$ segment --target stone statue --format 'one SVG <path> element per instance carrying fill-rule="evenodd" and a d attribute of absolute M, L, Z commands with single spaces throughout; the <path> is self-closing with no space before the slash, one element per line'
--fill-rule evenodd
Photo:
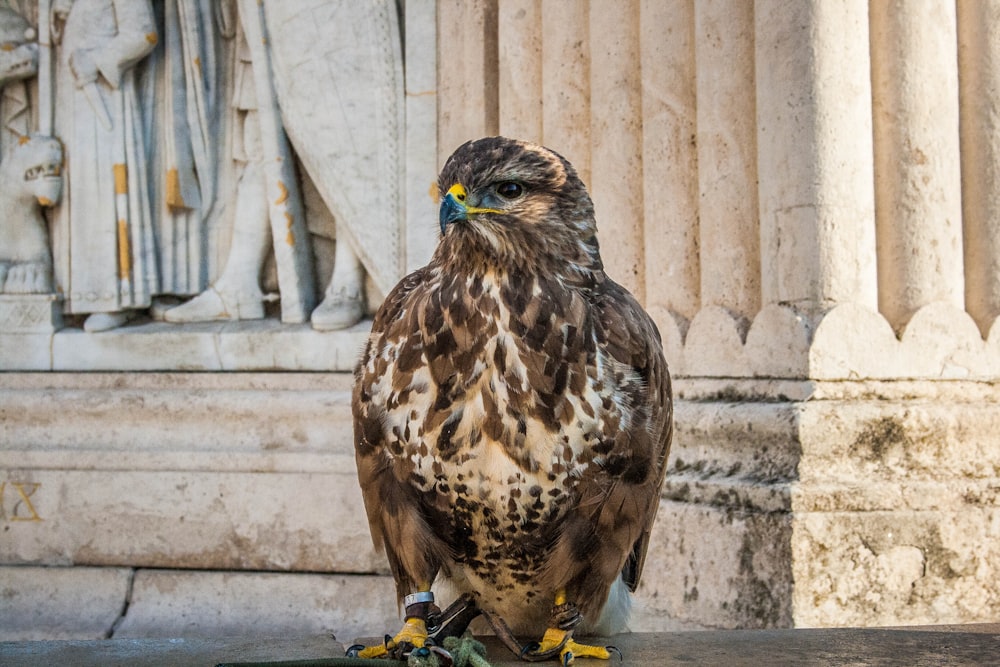
<path fill-rule="evenodd" d="M 27 91 L 22 81 L 38 72 L 38 45 L 32 41 L 36 35 L 25 17 L 8 7 L 0 7 L 0 72 L 0 116 L 3 133 L 3 156 L 0 165 L 0 294 L 47 294 L 53 292 L 52 265 L 47 226 L 39 207 L 53 205 L 59 198 L 62 183 L 60 174 L 62 159 L 61 145 L 54 138 L 27 135 L 30 110 Z"/>
<path fill-rule="evenodd" d="M 297 155 L 335 218 L 336 234 L 333 268 L 323 302 L 307 315 L 316 330 L 336 330 L 352 326 L 365 315 L 365 275 L 370 274 L 377 289 L 384 293 L 402 276 L 403 260 L 400 246 L 401 204 L 402 59 L 395 3 L 390 0 L 368 3 L 344 3 L 310 0 L 299 3 L 264 3 L 268 49 L 254 54 L 255 41 L 241 42 L 235 75 L 234 104 L 238 119 L 235 157 L 242 163 L 231 248 L 222 273 L 209 289 L 188 303 L 166 312 L 165 319 L 172 322 L 263 318 L 260 272 L 270 248 L 281 249 L 284 234 L 278 233 L 259 172 L 275 161 L 264 158 L 260 142 L 271 122 L 261 123 L 266 93 L 280 104 L 280 134 L 287 132 Z M 241 25 L 256 11 L 253 1 L 239 2 Z M 290 295 L 281 283 L 282 269 L 278 261 L 278 274 L 283 308 Z M 370 195 L 379 191 L 379 211 L 372 216 Z M 267 86 L 259 81 L 267 73 Z"/>
<path fill-rule="evenodd" d="M 0 153 L 7 154 L 19 139 L 30 132 L 30 108 L 27 88 L 24 80 L 36 75 L 38 68 L 38 45 L 33 41 L 37 35 L 26 18 L 9 7 L 0 7 L 0 44 L 4 45 L 0 50 Z"/>
<path fill-rule="evenodd" d="M 158 288 L 155 242 L 148 189 L 147 155 L 134 66 L 154 49 L 157 39 L 151 0 L 57 0 L 53 4 L 53 39 L 61 45 L 57 72 L 55 125 L 67 153 L 67 185 L 63 201 L 56 211 L 55 271 L 70 313 L 88 314 L 83 329 L 93 332 L 115 328 L 127 322 L 136 309 L 148 308 Z"/>
<path fill-rule="evenodd" d="M 53 291 L 51 257 L 46 223 L 38 206 L 51 206 L 59 200 L 62 183 L 61 175 L 62 151 L 59 141 L 50 136 L 21 136 L 19 143 L 0 161 L 0 293 L 17 294 L 48 294 Z"/>
<path fill-rule="evenodd" d="M 330 2 L 326 0 L 299 0 L 295 2 L 265 2 L 275 85 L 286 131 L 302 163 L 336 221 L 336 246 L 332 275 L 323 301 L 311 314 L 313 328 L 329 331 L 349 327 L 364 316 L 366 273 L 376 291 L 384 295 L 405 274 L 405 259 L 401 239 L 402 220 L 403 100 L 401 41 L 396 1 Z"/>
<path fill-rule="evenodd" d="M 12 9 L 5 7 L 0 7 L 0 42 L 3 46 L 0 50 L 0 88 L 12 81 L 21 80 L 34 76 L 37 72 L 37 63 L 38 53 L 37 44 L 33 41 L 36 35 L 34 30 L 25 18 Z"/>
<path fill-rule="evenodd" d="M 142 108 L 150 125 L 144 134 L 153 138 L 149 146 L 151 206 L 155 223 L 161 294 L 191 297 L 207 287 L 211 267 L 208 240 L 209 226 L 219 207 L 215 207 L 220 156 L 220 123 L 221 77 L 217 30 L 215 26 L 216 0 L 166 0 L 154 4 L 157 30 L 161 36 L 160 42 L 143 64 L 143 91 Z"/>
<path fill-rule="evenodd" d="M 260 286 L 261 272 L 270 250 L 275 252 L 282 307 L 282 320 L 287 322 L 305 321 L 312 306 L 312 263 L 302 204 L 299 196 L 289 148 L 286 141 L 272 87 L 269 57 L 265 44 L 261 11 L 259 3 L 242 1 L 237 4 L 225 2 L 219 19 L 223 37 L 237 40 L 233 87 L 233 111 L 235 115 L 233 157 L 240 167 L 235 196 L 235 209 L 230 249 L 222 272 L 209 288 L 187 303 L 166 311 L 164 320 L 177 323 L 203 321 L 257 319 L 264 318 L 264 296 Z"/>

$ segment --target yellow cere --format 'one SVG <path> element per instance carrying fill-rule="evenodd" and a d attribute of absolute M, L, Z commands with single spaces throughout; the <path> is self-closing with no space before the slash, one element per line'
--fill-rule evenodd
<path fill-rule="evenodd" d="M 465 207 L 466 213 L 470 215 L 491 213 L 492 214 L 504 214 L 505 211 L 497 209 L 465 206 L 467 195 L 466 189 L 460 183 L 456 183 L 449 189 L 447 194 L 452 196 Z"/>

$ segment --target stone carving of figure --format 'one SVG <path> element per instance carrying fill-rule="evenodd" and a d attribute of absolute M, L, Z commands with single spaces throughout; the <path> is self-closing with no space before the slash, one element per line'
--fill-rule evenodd
<path fill-rule="evenodd" d="M 24 80 L 35 75 L 38 68 L 38 45 L 34 42 L 35 32 L 26 18 L 10 8 L 0 6 L 0 132 L 0 152 L 5 154 L 11 150 L 12 146 L 30 131 L 30 111 L 28 93 Z"/>
<path fill-rule="evenodd" d="M 159 286 L 147 175 L 147 154 L 134 65 L 151 52 L 157 41 L 151 0 L 57 0 L 52 4 L 54 40 L 61 43 L 57 74 L 56 128 L 66 151 L 66 186 L 62 203 L 56 210 L 55 267 L 57 281 L 65 295 L 67 312 L 89 314 L 84 323 L 85 331 L 103 331 L 123 325 L 137 309 L 148 307 Z"/>
<path fill-rule="evenodd" d="M 155 139 L 149 144 L 150 184 L 159 262 L 160 294 L 194 296 L 208 285 L 209 263 L 207 241 L 207 228 L 215 207 L 219 158 L 218 101 L 220 97 L 215 0 L 165 0 L 154 5 L 160 42 L 145 63 L 143 109 L 149 124 L 144 134 Z"/>
<path fill-rule="evenodd" d="M 365 310 L 364 296 L 366 283 L 385 295 L 404 274 L 405 256 L 401 241 L 403 210 L 400 166 L 405 160 L 402 149 L 403 108 L 402 55 L 397 3 L 393 0 L 370 0 L 358 3 L 299 0 L 295 2 L 267 2 L 266 9 L 275 85 L 285 126 L 297 154 L 334 219 L 336 242 L 332 275 L 323 301 L 311 314 L 312 327 L 323 331 L 349 327 L 363 317 Z M 371 195 L 377 191 L 378 205 L 373 209 Z"/>
<path fill-rule="evenodd" d="M 360 259 L 346 240 L 347 235 L 343 230 L 343 223 L 337 220 L 337 242 L 335 248 L 333 273 L 323 300 L 312 312 L 311 323 L 314 330 L 329 331 L 344 329 L 360 321 L 365 316 L 364 283 L 364 270 Z"/>
<path fill-rule="evenodd" d="M 62 182 L 60 175 L 62 160 L 62 150 L 58 139 L 45 136 L 22 136 L 19 142 L 0 163 L 0 293 L 47 294 L 53 292 L 50 250 L 46 223 L 38 206 L 51 206 L 59 199 Z"/>
<path fill-rule="evenodd" d="M 166 311 L 164 320 L 176 323 L 204 321 L 259 319 L 264 317 L 264 296 L 260 286 L 261 273 L 270 250 L 275 249 L 284 321 L 302 321 L 309 313 L 296 315 L 293 308 L 286 310 L 286 303 L 300 302 L 307 307 L 312 301 L 311 288 L 305 288 L 313 280 L 311 263 L 301 259 L 309 255 L 308 240 L 292 233 L 292 216 L 303 217 L 294 178 L 284 180 L 268 170 L 280 154 L 282 162 L 290 157 L 277 114 L 263 39 L 256 50 L 248 43 L 248 29 L 261 30 L 260 8 L 256 2 L 222 2 L 219 21 L 223 37 L 236 40 L 232 106 L 235 117 L 232 156 L 239 166 L 230 250 L 221 273 L 208 289 L 186 303 Z M 277 235 L 275 222 L 287 215 L 289 225 L 286 233 Z M 304 288 L 301 295 L 291 295 L 293 283 Z M 294 207 L 274 210 L 272 204 Z M 294 220 L 303 228 L 305 220 Z"/>
<path fill-rule="evenodd" d="M 27 90 L 22 80 L 36 74 L 38 67 L 38 47 L 33 41 L 35 33 L 26 18 L 9 7 L 0 7 L 0 143 L 3 158 L 0 164 L 0 293 L 48 293 L 52 292 L 51 261 L 46 224 L 39 210 L 39 205 L 51 205 L 58 199 L 61 150 L 57 141 L 46 142 L 36 137 L 33 142 L 27 135 L 30 112 Z"/>

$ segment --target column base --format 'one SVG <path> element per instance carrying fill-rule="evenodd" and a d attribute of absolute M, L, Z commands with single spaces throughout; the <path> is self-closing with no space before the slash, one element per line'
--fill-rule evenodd
<path fill-rule="evenodd" d="M 892 382 L 809 382 L 680 380 L 677 384 L 677 430 L 667 481 L 640 593 L 647 618 L 678 624 L 724 628 L 837 627 L 990 622 L 1000 614 L 1000 455 L 994 443 L 1000 424 L 1000 391 L 989 383 L 928 381 Z"/>

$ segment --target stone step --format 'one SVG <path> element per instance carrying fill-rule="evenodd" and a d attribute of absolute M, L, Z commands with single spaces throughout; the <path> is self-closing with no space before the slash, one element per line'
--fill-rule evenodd
<path fill-rule="evenodd" d="M 900 629 L 820 629 L 621 634 L 606 640 L 618 647 L 624 656 L 623 663 L 634 667 L 699 664 L 704 665 L 758 666 L 853 664 L 876 665 L 995 665 L 1000 657 L 1000 624 L 946 629 L 931 627 Z M 265 662 L 274 667 L 282 661 L 316 660 L 317 667 L 343 655 L 343 646 L 328 635 L 284 636 L 273 638 L 251 637 L 249 632 L 237 637 L 197 639 L 180 638 L 91 641 L 56 641 L 0 643 L 0 662 L 8 667 L 34 666 L 41 664 L 70 664 L 82 667 L 110 667 L 155 664 L 162 667 Z M 494 667 L 520 667 L 524 665 L 493 638 L 486 637 L 487 656 Z M 581 659 L 577 664 L 605 665 L 609 663 Z"/>

